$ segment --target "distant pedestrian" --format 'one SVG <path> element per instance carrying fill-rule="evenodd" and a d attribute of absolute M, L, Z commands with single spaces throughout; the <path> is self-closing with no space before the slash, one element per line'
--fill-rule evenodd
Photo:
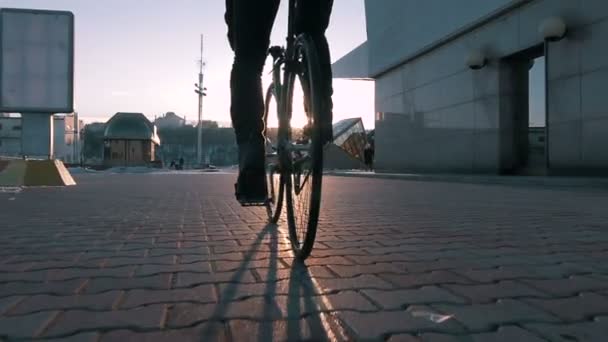
<path fill-rule="evenodd" d="M 170 165 L 170 169 L 172 169 L 176 168 L 176 164 L 175 160 L 172 160 Z"/>
<path fill-rule="evenodd" d="M 364 160 L 367 167 L 369 171 L 373 170 L 374 151 L 373 146 L 372 144 L 368 143 L 367 143 L 364 149 Z"/>
<path fill-rule="evenodd" d="M 185 162 L 183 157 L 180 157 L 179 162 L 179 170 L 183 170 L 184 162 Z"/>

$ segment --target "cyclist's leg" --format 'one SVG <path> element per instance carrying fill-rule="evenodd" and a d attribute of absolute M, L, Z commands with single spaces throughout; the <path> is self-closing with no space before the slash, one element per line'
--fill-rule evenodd
<path fill-rule="evenodd" d="M 278 8 L 279 0 L 227 0 L 226 21 L 228 25 L 228 35 L 231 46 L 235 54 L 231 77 L 231 90 L 232 94 L 231 109 L 231 115 L 238 143 L 249 141 L 252 134 L 262 133 L 263 97 L 261 82 L 261 75 L 266 58 L 270 34 Z"/>
<path fill-rule="evenodd" d="M 317 51 L 320 63 L 321 72 L 323 76 L 323 91 L 326 95 L 328 100 L 327 106 L 328 106 L 327 114 L 322 123 L 322 134 L 324 140 L 329 141 L 333 139 L 332 126 L 332 118 L 333 104 L 331 97 L 333 93 L 332 80 L 331 58 L 329 46 L 326 38 L 325 33 L 329 25 L 333 4 L 333 0 L 302 0 L 297 4 L 298 12 L 296 15 L 296 31 L 299 33 L 307 33 L 311 35 L 317 44 Z"/>
<path fill-rule="evenodd" d="M 237 186 L 237 197 L 246 197 L 242 199 L 257 201 L 266 196 L 264 161 L 263 114 L 263 97 L 261 81 L 261 77 L 268 47 L 270 34 L 280 0 L 226 0 L 226 21 L 228 25 L 228 36 L 235 55 L 231 76 L 231 116 L 239 148 L 239 180 Z"/>

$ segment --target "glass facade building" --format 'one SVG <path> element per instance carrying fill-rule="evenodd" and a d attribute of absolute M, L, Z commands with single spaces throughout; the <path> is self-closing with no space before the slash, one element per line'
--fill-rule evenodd
<path fill-rule="evenodd" d="M 338 122 L 333 125 L 334 139 L 334 144 L 341 148 L 353 157 L 363 162 L 364 160 L 364 150 L 367 143 L 367 135 L 361 118 L 350 118 Z"/>

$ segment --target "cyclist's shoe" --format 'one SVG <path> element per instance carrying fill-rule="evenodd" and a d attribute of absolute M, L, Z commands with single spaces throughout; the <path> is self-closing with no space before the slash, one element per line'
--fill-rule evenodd
<path fill-rule="evenodd" d="M 253 206 L 266 204 L 268 200 L 268 196 L 266 184 L 266 175 L 265 170 L 260 170 L 241 172 L 235 185 L 235 195 L 237 200 L 244 206 Z"/>
<path fill-rule="evenodd" d="M 239 145 L 239 174 L 237 182 L 235 185 L 235 192 L 236 198 L 242 205 L 262 205 L 267 201 L 268 197 L 266 184 L 265 159 L 264 141 L 260 140 L 261 141 L 249 142 Z"/>

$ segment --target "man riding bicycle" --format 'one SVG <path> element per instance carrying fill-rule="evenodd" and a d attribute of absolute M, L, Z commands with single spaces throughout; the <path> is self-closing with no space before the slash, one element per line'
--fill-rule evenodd
<path fill-rule="evenodd" d="M 231 116 L 239 151 L 239 172 L 236 188 L 236 196 L 240 203 L 264 203 L 268 197 L 266 184 L 264 124 L 263 120 L 264 104 L 261 76 L 269 48 L 271 31 L 279 6 L 280 0 L 226 0 L 226 10 L 225 19 L 228 26 L 228 38 L 235 55 L 231 76 Z M 296 7 L 295 29 L 297 33 L 306 33 L 312 36 L 317 46 L 323 77 L 323 92 L 331 99 L 332 89 L 332 79 L 329 47 L 325 35 L 329 22 L 334 0 L 297 0 Z M 320 124 L 323 142 L 333 139 L 331 107 L 331 102 L 327 114 Z"/>

